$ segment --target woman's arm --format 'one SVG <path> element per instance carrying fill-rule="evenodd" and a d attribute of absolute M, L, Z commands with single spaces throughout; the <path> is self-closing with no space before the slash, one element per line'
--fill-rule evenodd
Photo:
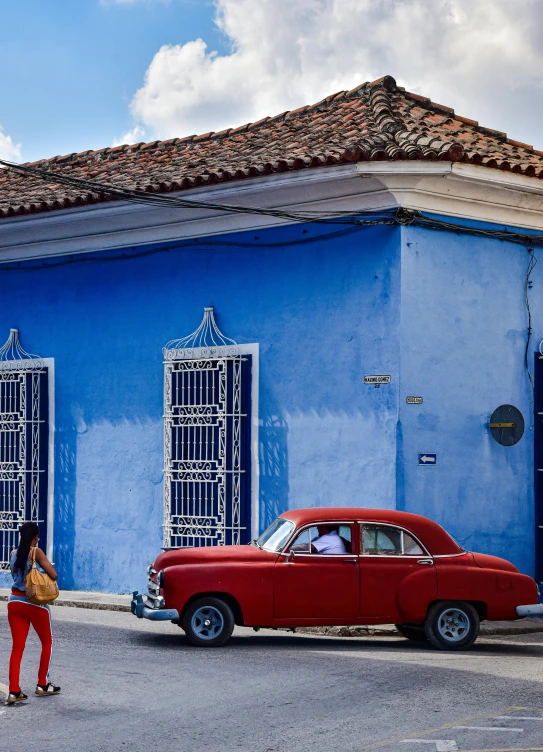
<path fill-rule="evenodd" d="M 40 549 L 36 547 L 36 555 L 35 557 L 36 561 L 49 576 L 52 580 L 56 580 L 58 578 L 58 574 L 48 559 L 44 552 Z"/>

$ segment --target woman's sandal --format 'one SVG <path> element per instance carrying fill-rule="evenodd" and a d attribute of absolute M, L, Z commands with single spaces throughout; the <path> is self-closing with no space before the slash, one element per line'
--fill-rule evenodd
<path fill-rule="evenodd" d="M 59 694 L 61 690 L 61 688 L 52 684 L 50 681 L 47 685 L 36 685 L 35 694 L 41 696 L 49 696 Z"/>
<path fill-rule="evenodd" d="M 13 704 L 17 702 L 23 701 L 28 699 L 28 696 L 21 691 L 17 692 L 10 692 L 7 699 L 6 704 Z"/>

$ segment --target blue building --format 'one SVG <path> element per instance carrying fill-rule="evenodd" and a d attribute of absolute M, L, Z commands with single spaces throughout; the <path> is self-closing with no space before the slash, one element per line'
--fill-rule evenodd
<path fill-rule="evenodd" d="M 221 133 L 85 152 L 0 170 L 0 295 L 0 451 L 0 563 L 4 569 L 21 520 L 38 519 L 47 550 L 58 565 L 62 587 L 125 593 L 141 584 L 145 568 L 163 546 L 247 542 L 287 508 L 332 505 L 396 508 L 424 514 L 444 525 L 466 548 L 508 557 L 524 572 L 541 577 L 543 558 L 543 508 L 537 470 L 542 467 L 543 371 L 537 345 L 543 337 L 543 298 L 539 268 L 533 271 L 543 230 L 543 154 L 402 88 L 389 76 L 306 107 Z"/>

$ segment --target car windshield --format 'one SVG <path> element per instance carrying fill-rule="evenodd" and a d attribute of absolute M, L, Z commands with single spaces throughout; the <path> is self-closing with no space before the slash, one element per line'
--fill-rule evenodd
<path fill-rule="evenodd" d="M 281 551 L 295 526 L 293 522 L 284 518 L 277 518 L 262 534 L 256 541 L 256 545 L 268 551 L 275 552 Z"/>

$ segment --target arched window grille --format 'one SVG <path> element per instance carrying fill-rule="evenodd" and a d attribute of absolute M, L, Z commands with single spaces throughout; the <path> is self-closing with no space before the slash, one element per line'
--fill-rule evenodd
<path fill-rule="evenodd" d="M 251 504 L 249 482 L 250 460 L 250 380 L 251 356 L 243 354 L 235 341 L 223 335 L 216 324 L 213 307 L 205 307 L 202 323 L 190 336 L 168 342 L 164 349 L 165 456 L 164 548 L 246 543 L 251 533 Z"/>
<path fill-rule="evenodd" d="M 26 352 L 20 342 L 18 329 L 11 329 L 7 341 L 0 349 L 0 569 L 8 569 L 10 552 L 17 547 L 19 526 L 26 521 L 37 522 L 40 528 L 40 547 L 47 548 L 47 474 L 48 450 L 48 370 L 44 360 L 38 356 Z"/>

